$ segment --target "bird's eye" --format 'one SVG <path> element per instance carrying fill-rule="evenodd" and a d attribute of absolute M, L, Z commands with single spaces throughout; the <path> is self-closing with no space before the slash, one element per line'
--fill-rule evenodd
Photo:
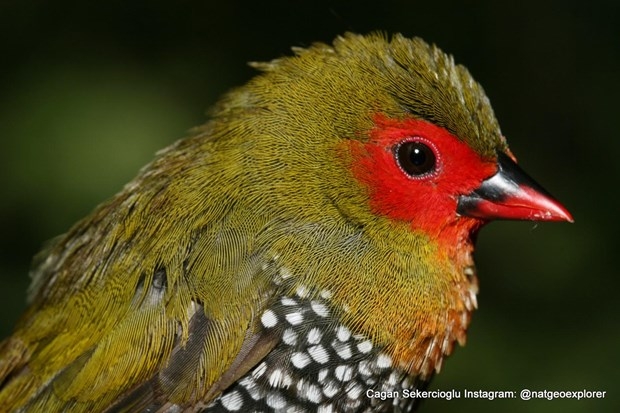
<path fill-rule="evenodd" d="M 403 171 L 411 177 L 420 177 L 434 172 L 436 168 L 436 157 L 434 152 L 429 146 L 422 142 L 418 141 L 406 141 L 401 143 L 396 147 L 395 154 L 396 160 Z"/>

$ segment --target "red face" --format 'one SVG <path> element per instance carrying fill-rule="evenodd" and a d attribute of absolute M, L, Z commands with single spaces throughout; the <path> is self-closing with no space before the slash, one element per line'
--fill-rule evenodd
<path fill-rule="evenodd" d="M 496 159 L 484 159 L 475 152 L 463 141 L 450 134 L 447 130 L 425 121 L 412 119 L 394 120 L 378 115 L 375 120 L 376 127 L 371 133 L 369 142 L 361 144 L 354 140 L 352 151 L 354 157 L 353 168 L 354 175 L 370 189 L 370 204 L 374 213 L 396 220 L 409 222 L 414 229 L 440 237 L 448 234 L 443 231 L 461 222 L 469 227 L 474 223 L 471 218 L 461 217 L 457 214 L 458 196 L 470 193 L 480 186 L 482 181 L 497 173 Z M 467 224 L 461 220 L 468 220 Z"/>

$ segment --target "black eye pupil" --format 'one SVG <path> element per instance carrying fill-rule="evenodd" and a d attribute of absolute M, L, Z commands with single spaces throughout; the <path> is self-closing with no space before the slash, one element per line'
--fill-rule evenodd
<path fill-rule="evenodd" d="M 420 148 L 413 148 L 409 154 L 410 162 L 414 165 L 418 167 L 423 166 L 427 161 L 427 157 L 425 151 L 424 151 Z"/>
<path fill-rule="evenodd" d="M 396 154 L 397 161 L 404 172 L 411 176 L 420 176 L 434 171 L 436 164 L 436 158 L 433 150 L 423 143 L 418 141 L 409 141 L 401 144 L 397 147 Z"/>

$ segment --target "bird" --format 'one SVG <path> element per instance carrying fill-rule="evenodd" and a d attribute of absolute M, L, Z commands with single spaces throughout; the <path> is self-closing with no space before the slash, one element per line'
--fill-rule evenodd
<path fill-rule="evenodd" d="M 523 171 L 510 150 L 484 90 L 453 57 L 421 39 L 383 33 L 345 34 L 328 43 L 315 43 L 269 62 L 251 63 L 260 72 L 246 84 L 225 94 L 212 108 L 205 123 L 159 153 L 123 189 L 46 246 L 34 257 L 27 307 L 11 335 L 0 344 L 0 405 L 5 412 L 404 412 L 418 409 L 420 398 L 406 396 L 426 388 L 456 344 L 464 345 L 471 316 L 477 305 L 478 280 L 473 255 L 478 231 L 491 220 L 574 221 L 569 211 Z"/>

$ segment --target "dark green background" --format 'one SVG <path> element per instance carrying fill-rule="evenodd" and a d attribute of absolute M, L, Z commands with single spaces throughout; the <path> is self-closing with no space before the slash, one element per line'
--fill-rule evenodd
<path fill-rule="evenodd" d="M 484 86 L 520 164 L 573 212 L 576 224 L 494 223 L 481 232 L 477 252 L 481 291 L 466 347 L 457 349 L 431 387 L 436 389 L 537 390 L 607 390 L 606 400 L 529 401 L 429 400 L 422 412 L 500 411 L 505 412 L 620 412 L 618 393 L 620 386 L 618 304 L 617 184 L 619 175 L 620 141 L 618 135 L 620 83 L 620 2 L 528 1 L 441 2 L 421 1 L 330 2 L 304 1 L 207 2 L 45 1 L 6 0 L 0 3 L 0 176 L 3 187 L 0 208 L 0 336 L 6 336 L 25 305 L 29 260 L 44 241 L 60 233 L 131 179 L 156 151 L 184 135 L 187 129 L 204 121 L 204 112 L 221 93 L 248 80 L 254 72 L 245 63 L 289 54 L 289 47 L 327 41 L 345 31 L 367 32 L 375 29 L 421 36 L 456 56 Z"/>

